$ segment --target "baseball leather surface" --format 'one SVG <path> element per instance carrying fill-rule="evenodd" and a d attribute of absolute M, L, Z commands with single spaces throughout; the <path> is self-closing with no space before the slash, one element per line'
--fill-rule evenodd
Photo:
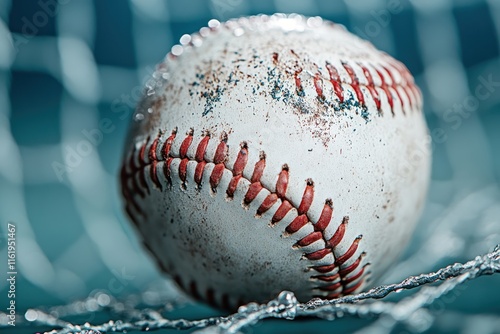
<path fill-rule="evenodd" d="M 331 298 L 362 291 L 379 278 L 402 252 L 414 229 L 424 203 L 428 183 L 430 162 L 427 130 L 422 112 L 421 94 L 404 65 L 333 23 L 295 15 L 252 16 L 222 23 L 213 20 L 197 34 L 186 35 L 158 67 L 138 107 L 125 149 L 121 180 L 126 211 L 162 270 L 172 276 L 183 289 L 196 298 L 220 307 L 231 308 L 250 301 L 266 302 L 283 290 L 291 290 L 302 303 L 314 297 Z"/>

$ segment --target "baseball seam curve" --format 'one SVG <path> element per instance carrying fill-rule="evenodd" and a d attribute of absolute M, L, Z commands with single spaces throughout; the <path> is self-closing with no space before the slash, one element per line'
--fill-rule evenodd
<path fill-rule="evenodd" d="M 213 157 L 207 157 L 205 153 L 211 136 L 206 132 L 197 145 L 194 157 L 189 157 L 187 153 L 194 140 L 192 128 L 181 143 L 178 154 L 171 152 L 172 145 L 177 136 L 177 128 L 166 138 L 162 132 L 152 141 L 148 138 L 134 149 L 123 166 L 121 172 L 122 193 L 126 201 L 126 212 L 137 226 L 139 225 L 136 213 L 146 219 L 147 214 L 138 203 L 134 196 L 144 198 L 151 190 L 145 178 L 149 177 L 152 183 L 161 192 L 166 186 L 160 181 L 159 172 L 169 187 L 171 183 L 171 167 L 174 160 L 178 161 L 178 176 L 182 182 L 181 189 L 187 187 L 187 167 L 190 162 L 195 162 L 194 182 L 198 188 L 202 186 L 201 180 L 206 166 L 210 163 L 214 165 L 209 178 L 210 187 L 216 192 L 224 170 L 230 171 L 233 175 L 225 193 L 230 199 L 234 194 L 241 179 L 245 178 L 243 172 L 248 160 L 248 148 L 246 143 L 242 143 L 238 155 L 231 169 L 226 162 L 228 154 L 227 135 L 223 134 Z M 285 231 L 289 236 L 293 235 L 307 224 L 312 224 L 315 230 L 297 241 L 293 248 L 301 249 L 317 241 L 323 241 L 324 248 L 308 253 L 304 253 L 304 257 L 313 263 L 309 268 L 319 273 L 310 277 L 318 282 L 314 288 L 324 293 L 313 296 L 331 299 L 354 292 L 363 285 L 367 263 L 358 270 L 366 253 L 362 252 L 354 262 L 349 265 L 345 265 L 355 254 L 362 236 L 356 237 L 344 254 L 336 256 L 335 249 L 343 239 L 349 219 L 344 217 L 332 237 L 327 238 L 324 231 L 333 220 L 333 204 L 331 199 L 326 199 L 323 209 L 317 221 L 313 223 L 307 214 L 314 198 L 314 181 L 307 179 L 300 205 L 293 205 L 286 194 L 289 181 L 289 167 L 285 164 L 277 177 L 275 189 L 266 189 L 270 192 L 255 212 L 259 217 L 277 203 L 281 201 L 271 220 L 272 225 L 279 223 L 294 208 L 298 215 L 286 226 Z M 244 204 L 249 205 L 265 187 L 260 181 L 265 169 L 266 155 L 261 151 L 259 160 L 255 165 L 251 178 L 246 178 L 250 185 L 244 197 Z M 208 289 L 204 297 L 197 291 L 195 282 L 190 282 L 189 289 L 192 295 L 214 304 L 213 290 Z M 314 261 L 321 260 L 331 253 L 335 261 L 328 264 L 314 265 Z M 228 308 L 228 297 L 222 296 L 222 306 Z M 186 289 L 180 277 L 174 277 L 180 286 Z M 157 169 L 160 162 L 164 162 L 162 170 Z M 150 167 L 148 176 L 146 168 Z M 157 154 L 159 147 L 161 154 Z"/>

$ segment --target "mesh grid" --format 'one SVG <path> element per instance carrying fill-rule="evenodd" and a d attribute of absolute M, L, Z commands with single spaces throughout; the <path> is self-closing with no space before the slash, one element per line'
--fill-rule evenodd
<path fill-rule="evenodd" d="M 42 331 L 63 326 L 55 320 L 68 315 L 71 323 L 99 323 L 112 319 L 128 319 L 145 306 L 158 306 L 172 318 L 205 318 L 216 314 L 214 310 L 190 302 L 176 292 L 169 280 L 162 277 L 142 250 L 122 212 L 118 194 L 117 173 L 123 138 L 133 109 L 154 67 L 183 34 L 196 31 L 212 18 L 223 19 L 260 13 L 287 12 L 315 15 L 343 24 L 350 30 L 403 61 L 414 75 L 425 96 L 425 111 L 433 141 L 433 177 L 428 201 L 420 227 L 405 257 L 386 278 L 386 282 L 396 282 L 408 276 L 431 271 L 455 261 L 463 262 L 492 250 L 500 241 L 500 157 L 498 153 L 500 116 L 500 65 L 500 0 L 437 0 L 414 1 L 400 0 L 376 1 L 348 0 L 336 2 L 315 0 L 295 1 L 192 0 L 187 2 L 155 0 L 106 1 L 42 0 L 35 2 L 2 0 L 0 4 L 0 250 L 2 269 L 7 258 L 8 222 L 15 224 L 17 232 L 17 327 L 13 329 L 7 325 L 8 286 L 5 282 L 6 269 L 0 273 L 0 324 L 8 333 Z M 499 332 L 499 277 L 495 276 L 447 294 L 449 300 L 430 310 L 439 314 L 427 329 L 440 332 L 462 328 L 463 332 Z M 266 322 L 255 331 L 302 331 L 314 324 L 314 328 L 355 330 L 388 329 L 406 331 L 409 327 L 397 321 L 395 327 L 385 327 L 370 320 L 347 319 L 335 324 L 320 320 L 310 323 Z M 52 311 L 53 321 L 41 321 L 42 314 L 27 310 L 36 307 Z"/>

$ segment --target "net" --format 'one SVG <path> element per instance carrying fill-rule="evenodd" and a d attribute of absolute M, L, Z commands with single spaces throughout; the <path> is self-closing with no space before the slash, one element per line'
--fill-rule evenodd
<path fill-rule="evenodd" d="M 292 1 L 194 0 L 187 2 L 152 0 L 109 1 L 49 0 L 30 2 L 4 0 L 0 2 L 0 201 L 0 329 L 7 333 L 120 331 L 135 332 L 154 329 L 217 332 L 294 332 L 334 330 L 356 332 L 430 332 L 499 333 L 500 324 L 500 276 L 478 277 L 499 272 L 500 216 L 500 157 L 498 153 L 500 109 L 500 2 L 495 0 L 425 1 L 390 0 L 386 1 Z M 433 177 L 424 216 L 406 255 L 384 278 L 384 285 L 369 292 L 331 302 L 317 301 L 297 305 L 293 295 L 285 291 L 268 305 L 249 305 L 230 316 L 193 302 L 177 291 L 171 281 L 158 273 L 149 257 L 145 255 L 123 213 L 118 195 L 117 174 L 123 138 L 134 107 L 155 65 L 185 33 L 195 32 L 212 18 L 223 20 L 244 15 L 278 12 L 294 12 L 322 17 L 345 25 L 350 30 L 406 63 L 424 94 L 426 116 L 433 140 Z M 8 262 L 9 240 L 16 239 L 15 261 Z M 12 299 L 15 303 L 15 327 L 9 325 Z M 15 276 L 15 297 L 9 297 L 11 276 Z"/>

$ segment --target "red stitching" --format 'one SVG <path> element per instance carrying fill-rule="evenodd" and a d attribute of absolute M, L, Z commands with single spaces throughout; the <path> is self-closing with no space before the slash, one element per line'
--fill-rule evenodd
<path fill-rule="evenodd" d="M 286 192 L 288 185 L 289 179 L 288 166 L 284 165 L 278 177 L 278 179 L 276 183 L 276 191 L 275 191 L 278 197 L 282 199 L 286 197 Z"/>
<path fill-rule="evenodd" d="M 168 137 L 163 146 L 162 153 L 163 159 L 166 160 L 170 157 L 170 152 L 173 141 L 175 139 L 177 131 L 177 129 L 174 129 L 169 137 Z"/>
<path fill-rule="evenodd" d="M 138 185 L 136 177 L 132 177 L 132 188 L 133 192 L 139 194 L 139 195 L 142 199 L 145 195 L 141 188 Z M 131 158 L 128 165 L 130 170 L 132 174 L 135 174 L 140 169 L 135 165 L 134 160 L 135 159 Z M 135 157 L 134 156 L 137 150 L 135 146 L 132 148 L 132 152 L 131 157 Z"/>
<path fill-rule="evenodd" d="M 183 183 L 183 185 L 185 185 L 187 174 L 187 167 L 189 160 L 188 158 L 183 158 L 185 159 L 182 159 L 179 165 L 179 176 Z"/>
<path fill-rule="evenodd" d="M 195 156 L 195 160 L 199 163 L 205 160 L 204 159 L 204 158 L 206 150 L 210 137 L 209 133 L 208 135 L 207 133 L 203 138 L 198 145 Z"/>
<path fill-rule="evenodd" d="M 349 64 L 343 63 L 343 66 L 349 75 L 351 79 L 351 85 L 353 88 L 356 94 L 357 98 L 360 103 L 364 105 L 365 103 L 364 97 L 360 89 L 360 84 L 358 79 L 353 69 Z"/>
<path fill-rule="evenodd" d="M 183 182 L 183 186 L 185 186 L 187 175 L 187 166 L 190 160 L 187 156 L 187 153 L 190 146 L 193 140 L 193 134 L 194 130 L 192 128 L 182 142 L 180 147 L 179 154 L 180 158 L 182 159 L 179 165 L 179 177 L 182 181 Z"/>
<path fill-rule="evenodd" d="M 301 215 L 307 213 L 307 212 L 312 204 L 312 203 L 314 196 L 314 190 L 313 188 L 314 184 L 312 180 L 308 178 L 306 187 L 303 194 L 301 202 L 298 208 L 298 214 Z"/>
<path fill-rule="evenodd" d="M 226 191 L 226 195 L 227 194 L 229 198 L 233 197 L 234 193 L 236 190 L 238 184 L 242 176 L 240 175 L 235 175 L 231 180 Z"/>
<path fill-rule="evenodd" d="M 335 248 L 340 242 L 342 240 L 345 233 L 346 225 L 349 220 L 348 216 L 344 217 L 342 222 L 337 229 L 333 236 L 328 241 L 328 245 L 333 248 Z"/>
<path fill-rule="evenodd" d="M 307 246 L 313 243 L 322 239 L 322 237 L 323 237 L 321 232 L 313 232 L 303 238 L 297 242 L 297 245 L 303 247 Z"/>
<path fill-rule="evenodd" d="M 320 73 L 316 73 L 316 74 L 313 79 L 314 84 L 317 95 L 320 100 L 323 101 L 325 100 L 325 95 L 324 97 L 323 91 L 322 80 L 320 76 Z"/>
<path fill-rule="evenodd" d="M 375 102 L 377 108 L 379 111 L 381 107 L 381 103 L 379 95 L 376 89 L 374 88 L 375 86 L 372 76 L 369 70 L 364 66 L 360 65 L 362 69 L 364 74 L 368 81 L 368 85 L 366 86 L 370 92 L 371 95 Z"/>
<path fill-rule="evenodd" d="M 324 249 L 319 250 L 311 253 L 305 254 L 305 257 L 310 260 L 319 260 L 323 258 L 327 255 L 333 252 L 332 251 L 332 250 L 328 248 L 324 248 Z"/>
<path fill-rule="evenodd" d="M 360 236 L 359 236 L 355 239 L 347 251 L 341 256 L 337 258 L 335 262 L 337 265 L 341 265 L 344 263 L 353 256 L 357 249 L 359 242 L 362 238 L 361 234 Z"/>
<path fill-rule="evenodd" d="M 155 139 L 150 147 L 149 154 L 148 152 L 149 161 L 151 161 L 150 177 L 154 184 L 162 191 L 162 187 L 161 183 L 158 178 L 157 173 L 157 157 L 156 152 L 159 140 L 159 137 L 155 138 Z"/>
<path fill-rule="evenodd" d="M 241 146 L 240 152 L 239 152 L 236 160 L 233 166 L 233 175 L 236 176 L 240 176 L 245 168 L 248 161 L 248 148 L 246 143 L 243 143 Z"/>
<path fill-rule="evenodd" d="M 246 194 L 244 198 L 244 202 L 247 204 L 251 203 L 257 196 L 259 193 L 263 188 L 263 187 L 259 181 L 252 183 L 248 189 Z"/>
<path fill-rule="evenodd" d="M 332 201 L 331 199 L 327 199 L 321 213 L 320 217 L 314 227 L 316 231 L 324 231 L 329 224 L 330 221 L 333 214 L 333 206 Z"/>
<path fill-rule="evenodd" d="M 377 85 L 369 68 L 365 65 L 357 63 L 355 65 L 359 66 L 367 82 L 362 84 L 353 67 L 350 63 L 344 62 L 341 65 L 350 78 L 350 82 L 348 82 L 354 91 L 357 100 L 361 105 L 366 105 L 366 100 L 362 90 L 363 86 L 373 100 L 380 114 L 381 112 L 381 98 L 378 90 L 384 91 L 393 116 L 395 116 L 395 97 L 397 98 L 403 114 L 406 114 L 405 106 L 406 102 L 403 98 L 402 93 L 406 96 L 410 109 L 420 104 L 421 94 L 418 88 L 414 83 L 411 75 L 407 68 L 401 63 L 392 59 L 388 59 L 388 64 L 378 64 L 379 68 L 374 68 L 374 70 L 380 78 L 380 84 Z M 324 64 L 329 76 L 329 80 L 333 87 L 334 92 L 340 103 L 344 103 L 344 93 L 343 82 L 338 69 L 329 61 Z M 317 95 L 320 100 L 324 100 L 324 90 L 322 84 L 322 80 L 318 73 L 313 78 L 313 82 Z M 401 83 L 396 82 L 390 68 L 392 66 L 400 73 L 403 80 Z M 386 78 L 390 80 L 390 85 L 387 81 Z"/>
<path fill-rule="evenodd" d="M 172 182 L 170 175 L 170 166 L 173 159 L 174 158 L 169 157 L 164 165 L 164 170 L 163 170 L 165 178 L 166 178 L 168 183 L 171 184 Z"/>
<path fill-rule="evenodd" d="M 266 197 L 259 208 L 258 207 L 257 214 L 260 215 L 261 215 L 271 208 L 277 201 L 278 200 L 278 196 L 274 193 L 272 193 Z"/>
<path fill-rule="evenodd" d="M 192 128 L 189 133 L 188 133 L 186 137 L 183 141 L 180 147 L 179 154 L 180 158 L 183 159 L 187 158 L 187 152 L 193 140 L 193 134 L 194 130 Z"/>
<path fill-rule="evenodd" d="M 223 138 L 219 144 L 217 148 L 213 159 L 213 163 L 216 164 L 216 165 L 224 162 L 226 158 L 228 152 L 228 148 L 226 143 L 227 139 L 227 138 L 224 134 Z"/>
<path fill-rule="evenodd" d="M 361 279 L 359 282 L 354 285 L 350 287 L 345 287 L 345 285 L 343 285 L 343 289 L 342 293 L 347 295 L 353 292 L 359 288 L 362 284 L 363 282 Z"/>
<path fill-rule="evenodd" d="M 218 163 L 220 164 L 216 164 L 212 171 L 212 173 L 210 176 L 210 181 L 209 181 L 213 191 L 215 192 L 218 185 L 222 177 L 225 167 L 223 163 Z"/>
<path fill-rule="evenodd" d="M 299 68 L 299 69 L 295 71 L 294 76 L 296 87 L 297 94 L 300 96 L 304 96 L 304 90 L 301 82 L 301 78 L 299 77 L 300 73 L 304 70 L 301 68 Z"/>
<path fill-rule="evenodd" d="M 406 114 L 404 109 L 403 107 L 404 105 L 403 100 L 401 96 L 399 91 L 398 86 L 395 85 L 395 81 L 393 76 L 391 72 L 387 67 L 383 66 L 384 69 L 390 78 L 392 82 L 392 87 L 396 94 L 401 106 L 402 106 L 402 110 L 403 114 Z"/>
<path fill-rule="evenodd" d="M 264 153 L 262 152 L 261 151 L 260 159 L 257 163 L 254 168 L 254 172 L 253 173 L 250 181 L 253 183 L 259 181 L 262 176 L 263 173 L 265 168 L 265 161 L 266 157 Z"/>
<path fill-rule="evenodd" d="M 162 148 L 162 156 L 165 161 L 163 173 L 168 183 L 170 184 L 172 183 L 170 175 L 170 166 L 173 159 L 170 155 L 170 152 L 173 141 L 175 139 L 177 132 L 177 128 L 172 131 L 172 132 L 165 142 Z"/>
<path fill-rule="evenodd" d="M 326 67 L 329 73 L 330 77 L 330 81 L 332 84 L 334 88 L 335 93 L 341 104 L 344 102 L 343 91 L 342 87 L 340 83 L 341 83 L 340 77 L 336 68 L 331 64 L 327 62 L 326 63 Z"/>
<path fill-rule="evenodd" d="M 363 275 L 365 268 L 364 266 L 358 273 L 343 280 L 344 284 L 348 284 L 356 280 Z"/>
<path fill-rule="evenodd" d="M 194 179 L 198 186 L 201 186 L 201 183 L 204 170 L 206 163 L 205 161 L 199 161 L 197 165 L 195 170 Z"/>
<path fill-rule="evenodd" d="M 339 279 L 340 279 L 340 277 L 339 273 L 337 273 L 333 275 L 325 275 L 313 276 L 313 278 L 327 282 L 333 282 Z"/>
<path fill-rule="evenodd" d="M 306 225 L 309 221 L 309 220 L 306 214 L 301 214 L 303 215 L 299 215 L 286 227 L 285 231 L 290 234 L 296 233 L 299 230 Z"/>
<path fill-rule="evenodd" d="M 228 155 L 227 134 L 223 134 L 212 158 L 205 156 L 211 136 L 207 133 L 200 139 L 193 158 L 189 153 L 194 140 L 194 129 L 190 130 L 182 141 L 177 158 L 171 152 L 173 143 L 177 135 L 176 128 L 161 146 L 161 158 L 156 153 L 163 134 L 160 132 L 152 142 L 147 138 L 137 152 L 137 145 L 132 149 L 132 153 L 124 164 L 121 171 L 122 192 L 127 202 L 126 211 L 136 225 L 138 221 L 133 212 L 146 216 L 135 199 L 134 194 L 143 197 L 150 191 L 146 178 L 146 167 L 150 166 L 150 174 L 153 186 L 162 191 L 162 186 L 157 174 L 157 163 L 164 160 L 163 173 L 169 185 L 172 183 L 170 170 L 173 159 L 179 159 L 178 173 L 183 187 L 186 187 L 188 165 L 195 162 L 194 182 L 201 188 L 203 175 L 207 163 L 211 161 L 214 165 L 209 178 L 210 187 L 216 192 L 225 170 L 232 172 L 232 178 L 226 190 L 227 196 L 232 197 L 237 189 L 237 185 L 243 176 L 243 172 L 248 162 L 248 143 L 242 143 L 236 159 L 231 169 L 226 164 Z M 290 177 L 289 168 L 285 163 L 277 178 L 275 189 L 267 189 L 270 193 L 263 201 L 257 210 L 257 215 L 261 215 L 271 208 L 280 199 L 281 203 L 271 219 L 271 225 L 281 221 L 294 207 L 298 214 L 285 229 L 286 233 L 292 235 L 311 222 L 308 213 L 314 198 L 314 181 L 307 178 L 304 191 L 299 205 L 295 208 L 287 198 L 287 191 Z M 364 253 L 358 257 L 356 261 L 348 266 L 343 266 L 356 252 L 362 236 L 358 236 L 344 254 L 336 256 L 333 264 L 309 267 L 322 275 L 311 276 L 319 281 L 330 283 L 317 288 L 322 291 L 332 291 L 327 297 L 340 296 L 354 291 L 364 283 L 364 267 L 356 272 L 362 260 Z M 325 231 L 333 217 L 333 204 L 331 199 L 326 199 L 318 221 L 314 225 L 314 231 L 298 240 L 295 246 L 299 248 L 308 246 L 322 240 L 325 244 L 324 248 L 304 254 L 305 258 L 313 261 L 322 259 L 326 256 L 333 253 L 344 237 L 349 218 L 345 216 L 333 235 L 328 241 L 325 236 Z M 265 187 L 261 181 L 266 165 L 266 155 L 261 151 L 259 159 L 255 164 L 249 186 L 244 196 L 244 202 L 249 205 Z M 207 290 L 203 297 L 197 289 L 195 282 L 191 282 L 188 288 L 193 296 L 206 299 L 210 303 L 214 303 L 213 290 Z M 229 296 L 222 296 L 221 303 L 223 307 L 229 305 Z M 186 288 L 181 281 L 180 286 Z M 181 279 L 176 275 L 176 281 Z M 353 282 L 357 283 L 348 287 Z"/>
<path fill-rule="evenodd" d="M 357 268 L 361 262 L 362 258 L 364 257 L 365 253 L 362 253 L 354 263 L 347 267 L 339 271 L 340 275 L 345 276 L 357 269 Z"/>
<path fill-rule="evenodd" d="M 325 286 L 321 286 L 319 289 L 323 291 L 335 291 L 343 286 L 341 282 L 338 282 L 333 284 Z"/>
<path fill-rule="evenodd" d="M 389 87 L 385 81 L 384 77 L 381 72 L 377 69 L 376 71 L 379 76 L 381 80 L 381 88 L 385 93 L 388 100 L 388 102 L 391 108 L 391 112 L 393 116 L 395 116 L 394 109 L 394 103 L 393 99 L 392 94 L 389 89 Z"/>
<path fill-rule="evenodd" d="M 293 207 L 291 203 L 287 200 L 283 200 L 280 206 L 273 216 L 272 219 L 272 223 L 276 223 L 282 220 L 286 215 Z"/>
<path fill-rule="evenodd" d="M 332 263 L 334 264 L 320 266 L 316 266 L 312 267 L 314 270 L 320 273 L 326 273 L 331 271 L 335 269 L 336 267 L 335 263 Z"/>
<path fill-rule="evenodd" d="M 198 145 L 195 155 L 195 160 L 197 163 L 194 176 L 195 183 L 199 186 L 201 186 L 202 177 L 203 175 L 204 169 L 206 165 L 206 161 L 204 159 L 206 150 L 210 139 L 210 136 L 207 132 Z"/>

